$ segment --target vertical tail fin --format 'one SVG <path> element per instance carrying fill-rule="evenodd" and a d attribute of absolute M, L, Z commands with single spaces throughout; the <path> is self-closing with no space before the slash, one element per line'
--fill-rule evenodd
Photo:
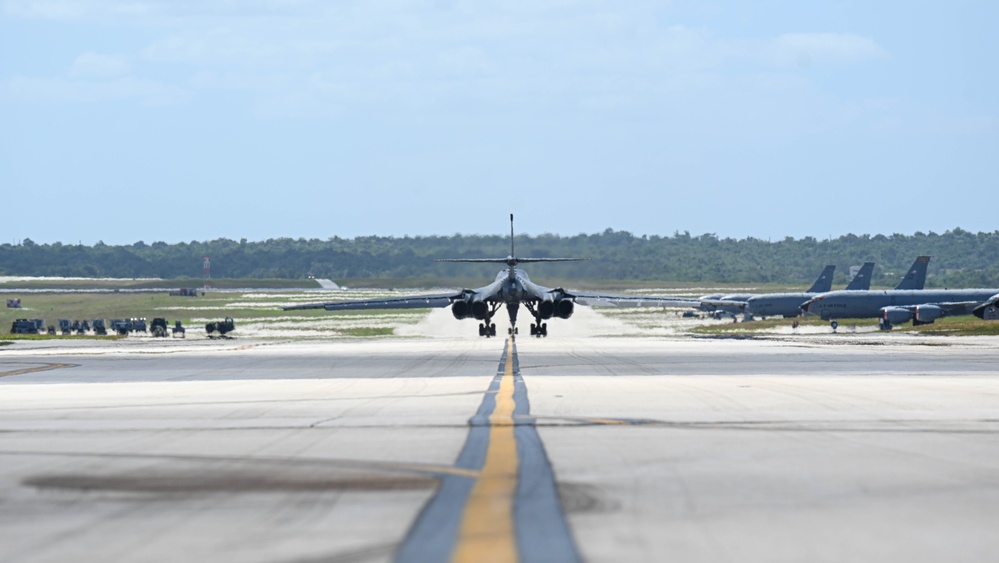
<path fill-rule="evenodd" d="M 830 291 L 831 289 L 832 280 L 835 269 L 835 265 L 827 265 L 811 287 L 807 291 L 807 293 L 824 293 Z"/>
<path fill-rule="evenodd" d="M 919 256 L 914 262 L 900 282 L 895 288 L 897 290 L 920 290 L 924 288 L 928 263 L 931 257 L 927 256 Z"/>
<path fill-rule="evenodd" d="M 514 217 L 512 213 L 510 215 L 510 233 L 511 231 L 510 239 L 511 249 L 510 253 L 510 257 L 515 257 L 514 242 L 514 229 L 513 225 Z"/>
<path fill-rule="evenodd" d="M 871 277 L 875 263 L 873 262 L 865 262 L 854 277 L 844 289 L 847 290 L 870 290 L 870 285 Z"/>

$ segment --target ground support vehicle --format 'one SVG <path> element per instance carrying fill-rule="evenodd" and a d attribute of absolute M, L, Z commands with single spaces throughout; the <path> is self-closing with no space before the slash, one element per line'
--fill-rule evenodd
<path fill-rule="evenodd" d="M 165 318 L 158 317 L 153 319 L 150 325 L 150 332 L 153 337 L 166 337 L 168 334 L 167 322 Z"/>
<path fill-rule="evenodd" d="M 12 324 L 10 334 L 39 334 L 40 332 L 37 324 L 34 320 L 24 319 L 16 319 Z"/>
<path fill-rule="evenodd" d="M 228 338 L 227 333 L 232 332 L 235 328 L 233 318 L 228 317 L 223 321 L 214 322 L 206 324 L 206 331 L 210 339 L 218 337 L 223 338 Z"/>
<path fill-rule="evenodd" d="M 131 320 L 125 319 L 112 319 L 110 322 L 110 326 L 111 330 L 115 331 L 119 335 L 124 336 L 132 331 L 132 324 Z"/>

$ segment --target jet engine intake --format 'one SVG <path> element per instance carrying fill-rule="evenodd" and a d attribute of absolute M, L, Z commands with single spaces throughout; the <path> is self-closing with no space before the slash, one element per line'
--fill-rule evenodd
<path fill-rule="evenodd" d="M 539 302 L 537 310 L 538 314 L 541 319 L 550 319 L 554 315 L 555 309 L 555 302 L 551 300 L 545 300 Z"/>
<path fill-rule="evenodd" d="M 477 301 L 479 300 L 471 302 L 470 310 L 473 317 L 478 320 L 484 320 L 488 317 L 489 313 L 489 308 L 488 304 L 484 301 Z"/>
<path fill-rule="evenodd" d="M 553 317 L 568 319 L 573 314 L 574 308 L 574 304 L 571 299 L 563 298 L 556 298 L 558 299 L 540 301 L 537 308 L 538 316 L 542 319 L 549 319 Z"/>
<path fill-rule="evenodd" d="M 471 307 L 468 301 L 463 300 L 459 300 L 454 302 L 451 308 L 452 314 L 458 321 L 469 317 L 473 314 L 471 312 Z"/>
<path fill-rule="evenodd" d="M 879 316 L 892 324 L 899 324 L 907 322 L 913 318 L 913 314 L 908 309 L 901 307 L 884 307 L 879 310 Z"/>
<path fill-rule="evenodd" d="M 568 319 L 572 316 L 574 309 L 574 304 L 572 300 L 568 299 L 559 299 L 554 302 L 554 316 L 564 319 Z"/>

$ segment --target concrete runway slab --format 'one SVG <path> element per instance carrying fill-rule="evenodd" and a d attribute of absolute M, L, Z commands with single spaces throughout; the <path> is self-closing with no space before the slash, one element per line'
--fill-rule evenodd
<path fill-rule="evenodd" d="M 993 530 L 999 519 L 999 375 L 992 342 L 980 339 L 916 345 L 908 341 L 732 340 L 555 337 L 517 340 L 522 395 L 512 396 L 509 424 L 535 430 L 557 485 L 561 508 L 579 555 L 587 561 L 845 561 L 992 561 L 999 544 Z M 303 343 L 262 341 L 18 345 L 0 352 L 0 561 L 130 560 L 305 561 L 383 561 L 392 559 L 443 481 L 479 482 L 488 467 L 467 469 L 457 462 L 474 429 L 468 421 L 496 396 L 503 340 L 440 337 Z M 540 468 L 521 456 L 518 483 Z"/>

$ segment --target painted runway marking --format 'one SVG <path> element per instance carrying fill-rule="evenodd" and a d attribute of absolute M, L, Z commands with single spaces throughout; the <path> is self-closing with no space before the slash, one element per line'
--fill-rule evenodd
<path fill-rule="evenodd" d="M 4 377 L 39 372 L 72 367 L 77 367 L 79 364 L 55 363 L 51 363 L 33 362 L 27 365 L 33 365 L 37 367 L 25 368 L 16 370 L 0 372 L 0 377 Z M 11 362 L 15 364 L 20 362 Z"/>
<path fill-rule="evenodd" d="M 508 339 L 496 374 L 477 412 L 469 421 L 469 433 L 455 466 L 479 472 L 476 478 L 443 476 L 438 491 L 423 509 L 396 554 L 396 560 L 402 562 L 427 561 L 579 562 L 580 558 L 561 508 L 551 467 L 529 411 L 527 390 L 520 373 L 515 341 Z"/>
<path fill-rule="evenodd" d="M 513 500 L 517 485 L 518 457 L 513 415 L 515 410 L 513 362 L 509 360 L 513 342 L 508 339 L 505 355 L 508 359 L 504 363 L 498 392 L 494 396 L 495 406 L 488 418 L 489 434 L 489 444 L 484 465 L 466 504 L 457 543 L 452 561 L 459 563 L 472 563 L 484 561 L 517 561 L 517 548 L 513 525 Z"/>

